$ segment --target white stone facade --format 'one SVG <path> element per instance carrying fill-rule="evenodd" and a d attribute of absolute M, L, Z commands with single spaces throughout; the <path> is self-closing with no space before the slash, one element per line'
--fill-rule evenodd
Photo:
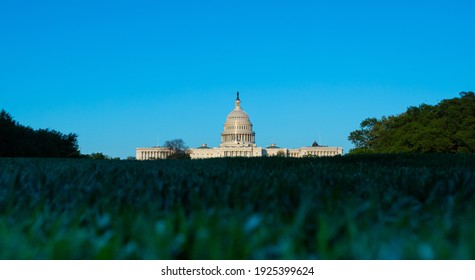
<path fill-rule="evenodd" d="M 234 110 L 228 114 L 221 137 L 221 142 L 220 147 L 208 147 L 205 143 L 198 148 L 191 148 L 189 152 L 191 159 L 224 158 L 222 157 L 254 157 L 273 156 L 294 157 L 298 158 L 305 157 L 318 157 L 342 155 L 343 151 L 341 147 L 336 147 L 320 146 L 315 142 L 310 147 L 302 147 L 297 149 L 279 148 L 275 143 L 266 148 L 258 147 L 255 143 L 255 132 L 252 130 L 253 126 L 247 113 L 241 107 L 241 103 L 238 91 Z M 173 152 L 167 148 L 163 147 L 155 147 L 151 148 L 136 148 L 136 160 L 164 159 Z"/>
<path fill-rule="evenodd" d="M 168 148 L 164 147 L 153 147 L 149 148 L 136 148 L 136 159 L 139 160 L 148 160 L 165 159 L 168 157 L 167 156 L 171 155 L 172 151 Z"/>
<path fill-rule="evenodd" d="M 283 148 L 277 147 L 276 144 L 272 144 L 265 149 L 266 156 L 279 156 L 300 158 L 305 157 L 318 157 L 331 156 L 342 155 L 343 150 L 339 147 L 335 147 L 319 146 L 315 141 L 312 146 L 293 149 Z"/>
<path fill-rule="evenodd" d="M 219 158 L 226 157 L 263 157 L 263 149 L 261 148 L 251 146 L 245 147 L 220 147 L 210 148 L 203 144 L 200 148 L 190 149 L 190 157 L 193 159 Z"/>

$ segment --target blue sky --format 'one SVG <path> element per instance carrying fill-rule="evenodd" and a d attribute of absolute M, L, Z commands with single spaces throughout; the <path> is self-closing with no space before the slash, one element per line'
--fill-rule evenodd
<path fill-rule="evenodd" d="M 242 106 L 249 114 L 254 125 L 257 145 L 264 147 L 274 142 L 283 147 L 297 147 L 309 145 L 315 140 L 324 145 L 342 146 L 346 152 L 353 147 L 347 138 L 364 118 L 403 113 L 407 107 L 423 103 L 435 104 L 443 99 L 457 97 L 460 91 L 475 91 L 475 2 L 466 0 L 432 1 L 189 1 L 19 1 L 0 1 L 0 106 L 12 114 L 19 123 L 36 128 L 50 128 L 66 133 L 77 132 L 82 153 L 102 152 L 111 156 L 124 158 L 135 154 L 135 148 L 152 146 L 170 139 L 181 138 L 192 148 L 206 142 L 209 146 L 218 146 L 226 116 L 233 109 L 236 90 L 241 92 Z"/>

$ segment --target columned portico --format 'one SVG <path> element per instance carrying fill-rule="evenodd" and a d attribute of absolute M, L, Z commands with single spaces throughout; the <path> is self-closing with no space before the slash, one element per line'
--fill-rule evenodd
<path fill-rule="evenodd" d="M 165 147 L 153 147 L 151 148 L 137 148 L 136 151 L 136 159 L 139 160 L 145 160 L 162 159 L 166 159 L 172 152 L 169 148 Z"/>

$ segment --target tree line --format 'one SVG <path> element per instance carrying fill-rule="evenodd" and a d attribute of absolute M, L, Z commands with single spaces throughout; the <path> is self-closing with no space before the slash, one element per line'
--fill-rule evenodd
<path fill-rule="evenodd" d="M 406 112 L 395 116 L 384 116 L 380 119 L 374 118 L 368 118 L 362 121 L 359 129 L 351 132 L 348 138 L 355 146 L 349 153 L 399 153 L 403 152 L 428 153 L 475 153 L 475 92 L 461 92 L 458 98 L 444 100 L 434 106 L 425 104 L 409 107 Z"/>
<path fill-rule="evenodd" d="M 0 157 L 46 157 L 69 158 L 81 157 L 76 134 L 72 133 L 68 134 L 64 134 L 55 130 L 45 129 L 41 129 L 35 130 L 30 127 L 22 125 L 15 121 L 11 115 L 4 110 L 0 111 Z"/>

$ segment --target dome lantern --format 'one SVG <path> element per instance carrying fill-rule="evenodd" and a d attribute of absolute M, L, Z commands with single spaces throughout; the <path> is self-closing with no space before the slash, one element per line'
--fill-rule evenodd
<path fill-rule="evenodd" d="M 237 93 L 237 97 L 235 103 L 235 109 L 237 109 L 241 110 L 240 102 L 241 103 L 239 96 L 239 90 Z"/>

